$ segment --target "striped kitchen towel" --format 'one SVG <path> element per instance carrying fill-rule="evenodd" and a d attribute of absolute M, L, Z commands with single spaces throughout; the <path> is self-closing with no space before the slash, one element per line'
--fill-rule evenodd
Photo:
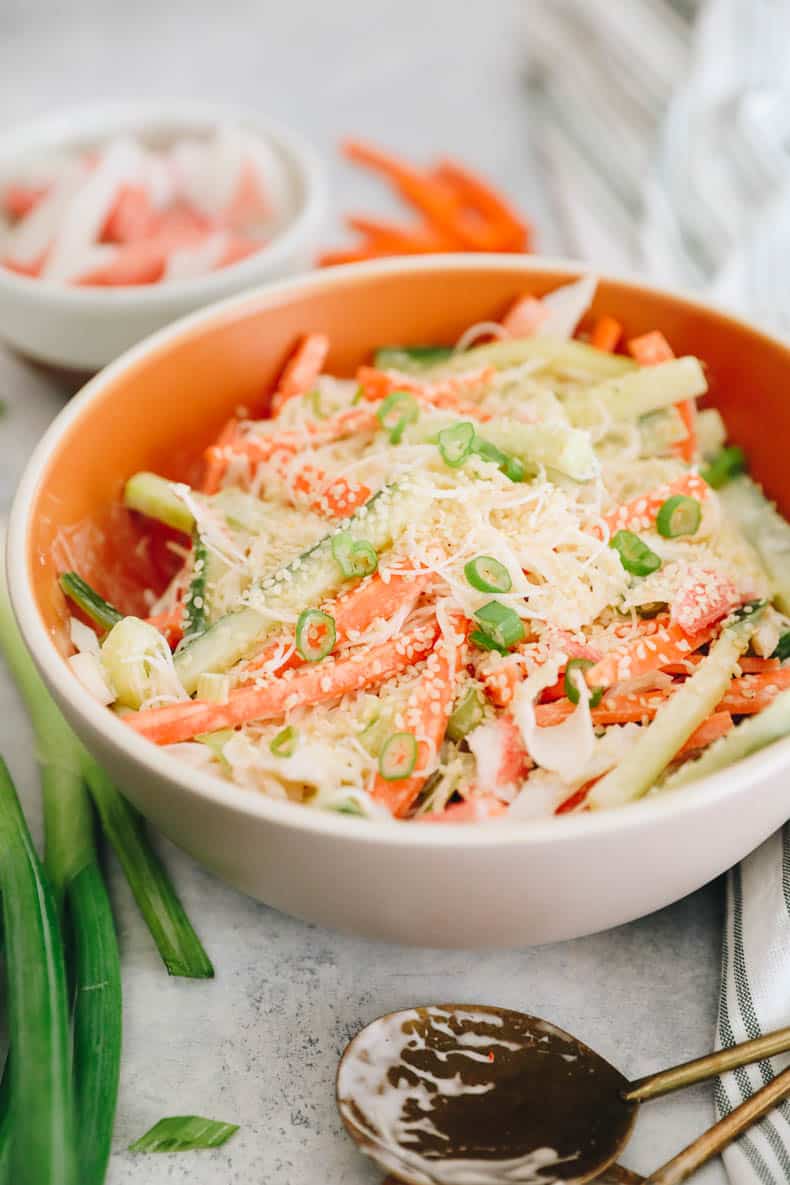
<path fill-rule="evenodd" d="M 790 0 L 673 0 L 629 0 L 625 5 L 603 0 L 529 0 L 524 27 L 531 134 L 567 254 L 590 261 L 596 268 L 623 273 L 638 271 L 657 281 L 697 289 L 790 337 L 790 79 L 785 53 L 790 40 Z M 790 1023 L 790 824 L 728 874 L 717 1045 L 728 1046 Z M 788 1185 L 790 1181 L 790 1101 L 786 1101 L 723 1154 L 731 1185 Z M 731 1072 L 717 1081 L 714 1098 L 718 1120 L 790 1063 L 790 1055 Z"/>

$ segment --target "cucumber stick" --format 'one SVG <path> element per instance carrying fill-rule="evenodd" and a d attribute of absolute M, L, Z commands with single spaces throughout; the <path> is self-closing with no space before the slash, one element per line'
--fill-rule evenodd
<path fill-rule="evenodd" d="M 755 549 L 772 587 L 775 602 L 782 612 L 790 614 L 790 525 L 766 498 L 758 485 L 748 477 L 744 475 L 729 482 L 718 491 L 725 512 L 736 521 L 743 535 Z"/>
<path fill-rule="evenodd" d="M 183 638 L 182 645 L 188 644 L 191 639 L 205 632 L 208 625 L 207 584 L 207 569 L 208 551 L 203 537 L 197 527 L 193 531 L 192 570 L 191 578 L 184 600 Z"/>
<path fill-rule="evenodd" d="M 106 601 L 83 579 L 75 572 L 66 572 L 61 575 L 59 579 L 60 586 L 65 595 L 76 605 L 102 630 L 108 630 L 121 619 L 122 615 L 117 609 Z"/>
<path fill-rule="evenodd" d="M 277 625 L 279 615 L 290 615 L 316 605 L 342 588 L 346 580 L 332 552 L 332 538 L 338 532 L 348 532 L 354 541 L 367 541 L 378 553 L 390 546 L 420 511 L 423 499 L 407 479 L 386 485 L 351 517 L 338 523 L 336 529 L 290 563 L 262 581 L 252 596 L 261 610 L 252 605 L 221 618 L 175 655 L 176 671 L 189 694 L 196 690 L 198 677 L 205 672 L 221 672 L 227 670 L 248 653 L 251 647 Z"/>
<path fill-rule="evenodd" d="M 598 475 L 600 468 L 588 433 L 580 429 L 554 423 L 542 423 L 530 424 L 502 418 L 484 424 L 481 435 L 499 448 L 517 457 L 534 473 L 539 468 L 551 469 L 580 483 L 590 480 Z"/>
<path fill-rule="evenodd" d="M 697 358 L 689 356 L 647 367 L 604 381 L 582 392 L 576 392 L 566 398 L 564 405 L 571 422 L 581 427 L 587 426 L 598 417 L 597 404 L 602 404 L 613 420 L 632 420 L 684 400 L 703 395 L 707 390 L 707 383 L 702 366 Z"/>
<path fill-rule="evenodd" d="M 187 534 L 191 533 L 194 526 L 194 519 L 192 513 L 178 493 L 178 484 L 150 472 L 139 472 L 127 480 L 124 489 L 123 499 L 125 507 L 139 512 Z"/>
<path fill-rule="evenodd" d="M 727 767 L 745 757 L 790 734 L 790 691 L 785 691 L 777 696 L 769 706 L 757 714 L 744 720 L 725 736 L 713 744 L 695 761 L 689 762 L 664 782 L 661 789 L 666 790 L 677 788 Z"/>
<path fill-rule="evenodd" d="M 511 368 L 527 362 L 538 360 L 554 368 L 584 372 L 602 379 L 626 374 L 636 370 L 636 364 L 631 360 L 622 356 L 603 352 L 578 341 L 553 338 L 548 335 L 528 338 L 507 340 L 476 347 L 464 352 L 456 353 L 446 361 L 430 370 L 436 374 L 456 373 L 491 366 L 499 370 Z"/>
<path fill-rule="evenodd" d="M 659 709 L 654 719 L 643 731 L 618 765 L 595 784 L 587 801 L 593 809 L 614 807 L 643 796 L 652 786 L 695 730 L 714 710 L 726 692 L 740 657 L 746 650 L 759 620 L 762 606 L 742 610 L 731 618 L 707 656 L 694 673 Z"/>

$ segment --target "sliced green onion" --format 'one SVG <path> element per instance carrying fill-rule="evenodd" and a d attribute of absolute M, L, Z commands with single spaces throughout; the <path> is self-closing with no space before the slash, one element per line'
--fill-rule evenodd
<path fill-rule="evenodd" d="M 499 468 L 511 481 L 518 482 L 524 481 L 526 477 L 526 466 L 518 457 L 504 452 L 491 442 L 476 435 L 471 451 L 484 460 L 495 463 Z"/>
<path fill-rule="evenodd" d="M 239 1125 L 193 1116 L 177 1116 L 162 1118 L 145 1134 L 129 1146 L 130 1151 L 145 1153 L 167 1153 L 220 1147 L 239 1130 Z"/>
<path fill-rule="evenodd" d="M 733 478 L 746 470 L 747 466 L 745 454 L 739 446 L 729 446 L 721 449 L 701 471 L 701 475 L 707 483 L 715 489 L 719 489 L 726 484 Z"/>
<path fill-rule="evenodd" d="M 308 609 L 300 614 L 296 628 L 296 650 L 306 662 L 317 662 L 329 655 L 335 645 L 336 637 L 336 625 L 332 616 L 320 610 Z"/>
<path fill-rule="evenodd" d="M 378 766 L 381 775 L 387 782 L 409 778 L 415 766 L 417 758 L 417 742 L 413 734 L 406 732 L 398 732 L 391 735 L 384 744 L 379 755 Z"/>
<path fill-rule="evenodd" d="M 476 434 L 474 424 L 468 421 L 463 421 L 442 430 L 438 435 L 438 447 L 443 460 L 451 468 L 459 467 L 471 453 Z"/>
<path fill-rule="evenodd" d="M 288 758 L 292 756 L 296 749 L 298 741 L 298 730 L 292 725 L 288 725 L 281 729 L 271 741 L 269 747 L 273 756 Z"/>
<path fill-rule="evenodd" d="M 526 466 L 518 456 L 507 454 L 505 463 L 501 466 L 503 474 L 513 482 L 519 483 L 526 480 L 527 473 Z"/>
<path fill-rule="evenodd" d="M 481 722 L 483 715 L 483 700 L 478 688 L 470 687 L 455 705 L 448 720 L 447 735 L 452 741 L 459 741 L 475 728 Z"/>
<path fill-rule="evenodd" d="M 67 987 L 64 956 L 55 900 L 36 853 L 15 790 L 4 762 L 0 759 L 0 869 L 5 945 L 5 970 L 10 1041 L 13 1047 L 12 1080 L 13 1113 L 12 1117 L 11 1180 L 32 1185 L 77 1185 L 75 1114 L 71 1066 Z"/>
<path fill-rule="evenodd" d="M 664 538 L 673 538 L 685 535 L 692 535 L 698 530 L 702 516 L 702 510 L 700 502 L 696 499 L 679 493 L 667 499 L 660 508 L 656 520 L 657 530 Z"/>
<path fill-rule="evenodd" d="M 376 414 L 378 420 L 382 427 L 389 435 L 390 443 L 395 445 L 399 443 L 408 424 L 417 420 L 419 412 L 419 407 L 414 395 L 407 391 L 394 391 L 384 399 Z"/>
<path fill-rule="evenodd" d="M 318 389 L 314 389 L 309 392 L 304 397 L 310 404 L 313 414 L 316 419 L 322 420 L 327 418 L 327 414 L 322 410 L 321 403 L 321 393 Z"/>
<path fill-rule="evenodd" d="M 108 630 L 121 619 L 122 615 L 117 609 L 105 600 L 82 578 L 75 572 L 62 573 L 59 579 L 60 586 L 65 595 L 76 605 L 97 625 L 103 630 Z"/>
<path fill-rule="evenodd" d="M 363 400 L 365 393 L 364 387 L 360 384 L 357 389 L 351 401 L 350 407 L 351 405 L 353 407 L 358 405 Z"/>
<path fill-rule="evenodd" d="M 482 630 L 497 646 L 506 650 L 511 648 L 523 640 L 525 636 L 525 629 L 522 621 L 518 614 L 513 609 L 494 600 L 489 602 L 474 613 L 475 618 L 481 626 Z"/>
<path fill-rule="evenodd" d="M 499 653 L 503 655 L 507 654 L 507 649 L 496 642 L 481 630 L 472 630 L 469 635 L 469 640 L 480 649 Z"/>
<path fill-rule="evenodd" d="M 344 578 L 360 578 L 374 573 L 378 566 L 378 555 L 372 544 L 365 540 L 355 540 L 350 532 L 344 531 L 333 536 L 331 542 L 333 556 L 340 567 Z"/>
<path fill-rule="evenodd" d="M 578 704 L 580 699 L 580 690 L 572 674 L 577 671 L 582 672 L 595 665 L 591 660 L 583 658 L 572 658 L 567 661 L 564 678 L 564 689 L 566 697 L 574 704 Z M 603 686 L 590 689 L 589 702 L 590 707 L 596 707 L 600 702 L 604 692 Z"/>
<path fill-rule="evenodd" d="M 428 345 L 416 346 L 387 346 L 379 348 L 374 355 L 374 366 L 381 370 L 413 371 L 418 372 L 432 366 L 445 361 L 455 353 L 451 347 Z"/>
<path fill-rule="evenodd" d="M 777 658 L 781 661 L 785 661 L 790 655 L 790 631 L 781 635 L 774 651 L 771 657 Z"/>
<path fill-rule="evenodd" d="M 508 569 L 500 562 L 491 556 L 477 556 L 465 565 L 464 572 L 467 580 L 472 587 L 479 591 L 490 593 L 508 593 L 512 587 L 512 581 Z"/>
<path fill-rule="evenodd" d="M 646 576 L 660 568 L 662 563 L 661 559 L 638 536 L 629 530 L 621 529 L 610 539 L 610 546 L 618 551 L 623 568 L 628 572 L 637 576 Z"/>

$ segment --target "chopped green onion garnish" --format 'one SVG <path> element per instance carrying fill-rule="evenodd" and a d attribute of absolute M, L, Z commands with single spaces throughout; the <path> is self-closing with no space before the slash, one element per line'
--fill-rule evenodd
<path fill-rule="evenodd" d="M 322 410 L 321 403 L 321 393 L 318 389 L 314 389 L 306 394 L 305 398 L 309 401 L 313 414 L 316 419 L 327 419 L 327 414 Z"/>
<path fill-rule="evenodd" d="M 374 547 L 368 542 L 364 540 L 355 540 L 351 533 L 346 531 L 334 535 L 331 542 L 332 552 L 345 578 L 361 578 L 374 572 L 378 565 L 378 556 Z"/>
<path fill-rule="evenodd" d="M 576 681 L 573 676 L 574 672 L 581 672 L 595 665 L 591 660 L 583 658 L 573 658 L 567 661 L 564 678 L 564 689 L 566 697 L 574 704 L 578 704 L 580 699 L 580 691 Z M 599 704 L 604 692 L 603 686 L 590 689 L 589 702 L 589 707 L 595 707 Z"/>
<path fill-rule="evenodd" d="M 407 391 L 394 391 L 384 399 L 376 414 L 378 420 L 384 430 L 389 433 L 390 444 L 399 444 L 407 425 L 413 422 L 418 418 L 419 410 L 418 404 L 413 394 Z"/>
<path fill-rule="evenodd" d="M 486 593 L 508 593 L 512 587 L 512 582 L 510 574 L 505 566 L 493 557 L 485 556 L 477 556 L 466 564 L 464 568 L 465 575 L 470 585 L 477 590 Z"/>
<path fill-rule="evenodd" d="M 507 649 L 494 641 L 494 640 L 481 630 L 470 631 L 469 640 L 480 649 L 496 652 L 503 655 L 507 653 Z"/>
<path fill-rule="evenodd" d="M 319 610 L 307 609 L 300 614 L 296 629 L 296 650 L 306 662 L 317 662 L 326 657 L 333 649 L 336 639 L 336 629 L 335 622 L 331 615 Z"/>
<path fill-rule="evenodd" d="M 438 435 L 438 447 L 443 460 L 449 467 L 454 468 L 459 467 L 469 455 L 472 449 L 476 434 L 474 424 L 468 421 L 463 421 L 442 430 Z"/>
<path fill-rule="evenodd" d="M 610 545 L 618 551 L 623 568 L 628 572 L 637 576 L 646 576 L 660 568 L 662 561 L 637 535 L 630 531 L 624 529 L 616 532 L 610 541 Z"/>
<path fill-rule="evenodd" d="M 76 605 L 97 625 L 103 630 L 108 630 L 121 619 L 122 615 L 117 609 L 106 601 L 84 580 L 75 572 L 62 573 L 59 579 L 60 586 L 65 595 Z"/>
<path fill-rule="evenodd" d="M 175 1152 L 220 1147 L 239 1129 L 238 1125 L 192 1116 L 164 1117 L 138 1140 L 129 1146 L 130 1151 L 149 1153 Z"/>
<path fill-rule="evenodd" d="M 729 446 L 721 449 L 701 471 L 701 475 L 707 483 L 715 489 L 720 488 L 737 475 L 745 471 L 747 467 L 745 454 L 739 446 Z"/>
<path fill-rule="evenodd" d="M 494 600 L 489 602 L 474 613 L 475 618 L 488 638 L 498 646 L 507 650 L 521 642 L 525 636 L 525 630 L 522 620 L 514 610 Z"/>
<path fill-rule="evenodd" d="M 701 521 L 702 511 L 700 502 L 696 499 L 680 493 L 667 499 L 659 509 L 656 522 L 658 532 L 667 539 L 685 535 L 693 535 L 698 529 Z"/>
<path fill-rule="evenodd" d="M 506 453 L 490 442 L 476 435 L 471 451 L 483 459 L 497 464 L 503 474 L 508 477 L 511 481 L 518 482 L 525 480 L 526 474 L 526 468 L 521 460 L 517 457 Z"/>
<path fill-rule="evenodd" d="M 778 658 L 781 662 L 790 657 L 790 631 L 781 635 L 774 651 L 771 657 Z"/>
<path fill-rule="evenodd" d="M 447 732 L 448 737 L 454 741 L 459 741 L 475 728 L 481 722 L 483 715 L 483 702 L 480 692 L 474 687 L 470 687 L 455 705 L 448 721 Z"/>
<path fill-rule="evenodd" d="M 404 779 L 410 776 L 415 766 L 417 757 L 417 742 L 413 734 L 406 732 L 398 732 L 391 735 L 384 744 L 379 755 L 378 766 L 381 776 L 388 781 L 392 781 Z"/>
<path fill-rule="evenodd" d="M 351 407 L 356 406 L 363 400 L 364 396 L 364 389 L 362 385 L 359 385 L 351 401 Z"/>
<path fill-rule="evenodd" d="M 374 365 L 380 370 L 418 371 L 447 360 L 454 352 L 451 347 L 428 345 L 416 346 L 388 346 L 379 348 L 374 354 Z"/>
<path fill-rule="evenodd" d="M 296 750 L 298 739 L 298 730 L 292 725 L 288 725 L 281 729 L 277 734 L 270 742 L 270 751 L 274 756 L 288 758 L 292 756 Z"/>

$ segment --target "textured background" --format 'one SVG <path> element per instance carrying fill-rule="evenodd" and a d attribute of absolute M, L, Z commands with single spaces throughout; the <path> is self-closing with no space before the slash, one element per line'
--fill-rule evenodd
<path fill-rule="evenodd" d="M 109 1185 L 314 1185 L 363 1185 L 378 1179 L 341 1133 L 333 1102 L 333 1077 L 342 1046 L 363 1022 L 382 1012 L 417 1002 L 450 998 L 524 1008 L 570 1028 L 634 1076 L 707 1050 L 712 1042 L 718 979 L 720 893 L 714 885 L 666 912 L 608 934 L 532 951 L 479 954 L 415 951 L 365 943 L 297 923 L 227 890 L 166 844 L 162 847 L 218 971 L 212 984 L 168 981 L 115 867 L 111 876 L 123 954 L 126 1028 L 120 1105 Z M 305 131 L 329 160 L 337 209 L 387 207 L 375 183 L 338 163 L 334 145 L 343 132 L 371 136 L 420 158 L 439 150 L 459 154 L 494 177 L 537 218 L 543 251 L 560 251 L 529 153 L 528 118 L 521 66 L 529 22 L 529 0 L 427 0 L 306 2 L 139 0 L 123 6 L 113 0 L 0 0 L 0 113 L 8 124 L 68 104 L 115 98 L 195 97 L 248 103 Z M 0 350 L 0 396 L 9 407 L 0 425 L 0 497 L 7 508 L 26 457 L 66 396 L 48 378 Z M 650 1105 L 623 1162 L 646 1173 L 699 1133 L 713 1119 L 709 1092 L 703 1088 Z M 143 1159 L 121 1151 L 162 1115 L 192 1112 L 237 1122 L 243 1128 L 225 1150 Z M 35 817 L 37 794 L 29 731 L 13 691 L 4 677 L 0 679 L 0 746 Z M 724 1179 L 718 1164 L 697 1179 L 709 1185 Z M 326 236 L 329 245 L 341 238 L 338 224 Z"/>

